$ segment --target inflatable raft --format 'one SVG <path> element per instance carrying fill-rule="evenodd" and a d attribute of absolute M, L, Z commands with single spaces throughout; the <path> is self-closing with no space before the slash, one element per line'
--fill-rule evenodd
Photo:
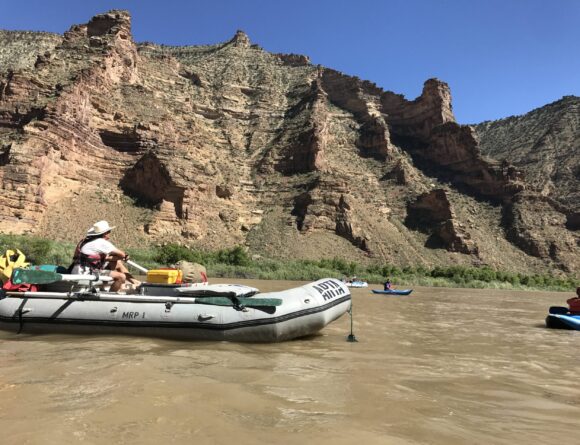
<path fill-rule="evenodd" d="M 277 292 L 259 294 L 257 289 L 242 285 L 174 284 L 140 284 L 135 294 L 129 295 L 99 291 L 92 286 L 84 290 L 64 292 L 46 290 L 35 292 L 3 292 L 0 296 L 0 328 L 20 332 L 40 332 L 124 334 L 154 336 L 192 340 L 219 340 L 249 342 L 273 342 L 289 340 L 314 334 L 349 310 L 351 305 L 351 294 L 346 285 L 337 279 L 327 278 L 295 288 Z"/>
<path fill-rule="evenodd" d="M 575 330 L 580 330 L 580 312 L 570 312 L 569 308 L 563 307 L 553 306 L 549 308 L 549 313 L 545 321 L 548 328 L 562 329 Z"/>
<path fill-rule="evenodd" d="M 345 283 L 347 287 L 356 288 L 361 288 L 368 287 L 368 283 L 364 281 L 353 281 L 351 282 L 347 282 Z"/>
<path fill-rule="evenodd" d="M 399 290 L 397 289 L 383 290 L 379 290 L 373 289 L 372 292 L 376 294 L 398 295 L 407 295 L 411 294 L 412 290 L 412 289 Z"/>

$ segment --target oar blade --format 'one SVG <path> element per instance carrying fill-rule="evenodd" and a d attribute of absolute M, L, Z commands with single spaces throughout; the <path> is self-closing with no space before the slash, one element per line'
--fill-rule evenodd
<path fill-rule="evenodd" d="M 212 305 L 221 306 L 232 306 L 233 304 L 232 300 L 226 297 L 209 297 L 197 298 L 196 296 L 195 303 L 200 304 Z"/>
<path fill-rule="evenodd" d="M 240 303 L 246 306 L 253 307 L 266 307 L 279 306 L 283 304 L 283 300 L 278 298 L 240 298 Z"/>
<path fill-rule="evenodd" d="M 245 306 L 252 307 L 265 307 L 280 306 L 282 303 L 282 299 L 272 298 L 246 298 L 242 297 L 237 299 L 238 304 Z M 220 306 L 234 306 L 234 300 L 227 297 L 196 297 L 195 302 L 199 304 L 215 305 Z"/>
<path fill-rule="evenodd" d="M 45 284 L 57 282 L 62 280 L 62 275 L 54 272 L 43 270 L 39 270 L 25 269 L 19 268 L 14 270 L 11 279 L 13 284 Z"/>

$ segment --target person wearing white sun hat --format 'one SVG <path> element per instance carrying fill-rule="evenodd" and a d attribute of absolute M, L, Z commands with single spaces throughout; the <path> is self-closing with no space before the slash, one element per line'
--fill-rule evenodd
<path fill-rule="evenodd" d="M 110 276 L 114 280 L 109 290 L 113 292 L 118 291 L 126 281 L 136 284 L 140 283 L 133 278 L 125 266 L 122 261 L 129 259 L 129 255 L 123 251 L 114 246 L 109 240 L 111 231 L 116 227 L 111 227 L 107 221 L 103 220 L 97 222 L 88 230 L 84 239 L 80 241 L 75 250 L 71 274 L 89 274 L 96 271 L 101 275 Z"/>

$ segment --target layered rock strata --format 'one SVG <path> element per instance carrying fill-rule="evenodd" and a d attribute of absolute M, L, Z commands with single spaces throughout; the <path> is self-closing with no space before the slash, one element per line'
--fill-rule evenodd
<path fill-rule="evenodd" d="M 517 196 L 505 210 L 504 224 L 508 238 L 529 254 L 542 258 L 549 257 L 566 265 L 567 260 L 559 258 L 579 253 L 576 248 L 580 243 L 578 232 L 580 228 L 580 97 L 568 96 L 558 101 L 532 111 L 522 116 L 515 116 L 492 122 L 485 122 L 476 126 L 482 152 L 501 161 L 501 165 L 513 164 L 525 174 L 527 193 Z"/>
<path fill-rule="evenodd" d="M 478 248 L 471 238 L 470 234 L 465 230 L 462 224 L 457 222 L 455 213 L 445 191 L 441 189 L 437 189 L 430 192 L 420 195 L 415 201 L 408 204 L 407 211 L 406 223 L 410 228 L 423 231 L 429 235 L 429 237 L 426 242 L 426 246 L 434 246 L 443 247 L 450 251 L 476 255 L 478 254 Z"/>

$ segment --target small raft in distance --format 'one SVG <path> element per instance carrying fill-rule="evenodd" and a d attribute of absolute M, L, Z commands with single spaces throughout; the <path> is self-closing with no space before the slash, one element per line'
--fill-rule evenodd
<path fill-rule="evenodd" d="M 576 330 L 580 330 L 580 313 L 570 312 L 568 308 L 556 306 L 549 307 L 549 313 L 545 320 L 547 328 L 561 329 Z"/>
<path fill-rule="evenodd" d="M 372 292 L 376 294 L 400 295 L 407 295 L 411 294 L 412 290 L 413 289 L 397 290 L 399 289 L 381 290 L 373 289 Z"/>
<path fill-rule="evenodd" d="M 345 283 L 347 287 L 356 288 L 361 288 L 368 287 L 368 283 L 366 281 L 362 281 L 358 280 L 357 281 L 347 282 Z"/>

